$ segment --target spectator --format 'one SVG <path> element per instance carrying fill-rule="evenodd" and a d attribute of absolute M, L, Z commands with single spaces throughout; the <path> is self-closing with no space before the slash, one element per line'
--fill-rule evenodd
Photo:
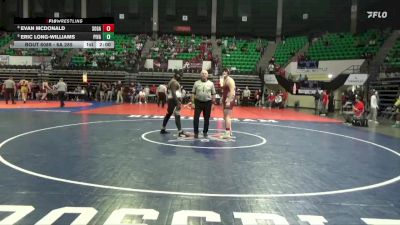
<path fill-rule="evenodd" d="M 270 63 L 268 66 L 268 70 L 269 74 L 274 74 L 275 72 L 275 68 L 274 64 Z"/>
<path fill-rule="evenodd" d="M 120 80 L 119 82 L 118 80 L 118 84 L 116 85 L 117 93 L 117 98 L 116 103 L 119 104 L 117 103 L 122 103 L 124 102 L 122 94 L 123 90 L 123 86 Z"/>
<path fill-rule="evenodd" d="M 318 89 L 316 92 L 315 90 L 314 97 L 314 113 L 315 115 L 319 115 L 320 109 L 320 104 L 321 94 L 320 96 Z"/>
<path fill-rule="evenodd" d="M 166 102 L 167 99 L 166 98 L 167 89 L 166 85 L 162 84 L 161 83 L 157 89 L 156 93 L 157 97 L 157 105 L 160 106 L 160 103 L 163 109 Z"/>
<path fill-rule="evenodd" d="M 370 120 L 368 121 L 375 122 L 373 123 L 378 124 L 377 117 L 377 110 L 379 109 L 377 99 L 377 92 L 373 91 L 373 92 L 370 99 L 370 116 L 369 114 Z"/>
<path fill-rule="evenodd" d="M 275 100 L 275 95 L 273 91 L 272 90 L 268 96 L 268 100 L 269 108 L 271 109 L 274 104 Z"/>
<path fill-rule="evenodd" d="M 156 94 L 157 90 L 157 88 L 155 84 L 153 84 L 150 89 L 150 93 L 152 94 Z"/>
<path fill-rule="evenodd" d="M 250 99 L 251 93 L 251 92 L 248 87 L 247 85 L 243 91 L 243 102 L 247 104 L 248 104 Z"/>
<path fill-rule="evenodd" d="M 55 85 L 55 89 L 57 90 L 60 102 L 60 107 L 64 107 L 65 106 L 64 102 L 65 98 L 65 94 L 67 91 L 67 85 L 63 80 L 63 78 L 60 78 L 59 82 Z"/>
<path fill-rule="evenodd" d="M 321 116 L 325 116 L 329 113 L 328 112 L 329 96 L 327 91 L 325 90 L 324 89 L 322 96 L 322 112 Z"/>
<path fill-rule="evenodd" d="M 261 105 L 261 90 L 259 89 L 255 91 L 255 102 L 256 100 L 255 105 L 256 107 L 260 107 Z"/>
<path fill-rule="evenodd" d="M 364 104 L 359 97 L 358 98 L 357 96 L 355 106 L 354 104 L 352 113 L 346 114 L 345 116 L 345 120 L 347 124 L 351 124 L 353 120 L 357 118 L 361 118 L 363 116 L 365 109 L 365 108 Z"/>
<path fill-rule="evenodd" d="M 394 104 L 394 106 L 396 109 L 396 121 L 394 125 L 392 125 L 392 127 L 399 128 L 400 128 L 400 94 L 399 94 L 397 99 L 396 100 Z"/>
<path fill-rule="evenodd" d="M 145 97 L 144 95 L 145 100 L 144 101 L 146 105 L 148 101 L 148 97 L 150 93 L 150 88 L 146 85 L 144 89 L 143 90 Z"/>

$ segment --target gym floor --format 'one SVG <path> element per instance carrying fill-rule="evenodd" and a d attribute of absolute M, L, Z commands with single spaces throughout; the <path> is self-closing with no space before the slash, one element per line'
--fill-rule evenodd
<path fill-rule="evenodd" d="M 1 101 L 0 106 L 0 197 L 0 224 L 70 224 L 74 221 L 78 224 L 147 224 L 151 225 L 216 224 L 236 225 L 263 224 L 289 225 L 321 224 L 331 225 L 400 224 L 400 129 L 390 127 L 389 120 L 367 128 L 344 126 L 340 116 L 324 117 L 312 115 L 312 111 L 279 110 L 248 107 L 238 107 L 234 108 L 233 138 L 229 140 L 220 139 L 220 134 L 223 130 L 222 112 L 219 105 L 213 110 L 208 139 L 177 138 L 173 117 L 167 126 L 171 133 L 162 136 L 159 132 L 165 110 L 153 104 L 135 104 L 85 103 L 67 102 L 66 108 L 58 108 L 58 102 L 33 102 L 26 104 L 6 105 Z M 184 108 L 182 124 L 186 131 L 192 132 L 192 111 Z M 16 206 L 25 206 L 26 213 L 16 217 Z"/>

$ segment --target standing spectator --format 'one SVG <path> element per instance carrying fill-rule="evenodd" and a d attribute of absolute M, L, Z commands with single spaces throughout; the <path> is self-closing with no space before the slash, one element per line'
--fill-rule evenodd
<path fill-rule="evenodd" d="M 201 79 L 195 82 L 192 91 L 192 100 L 193 98 L 195 103 L 194 122 L 193 120 L 194 128 L 194 137 L 198 139 L 199 129 L 199 120 L 201 112 L 203 112 L 204 122 L 203 137 L 207 138 L 207 134 L 209 126 L 209 121 L 211 113 L 212 108 L 212 104 L 215 104 L 215 97 L 216 93 L 214 83 L 208 80 L 208 72 L 205 70 L 201 70 Z"/>
<path fill-rule="evenodd" d="M 288 93 L 285 89 L 282 95 L 283 99 L 283 107 L 286 108 L 287 107 L 288 97 Z"/>
<path fill-rule="evenodd" d="M 399 128 L 400 128 L 400 93 L 397 99 L 394 104 L 394 106 L 396 109 L 396 121 L 394 125 L 392 125 L 392 127 Z"/>
<path fill-rule="evenodd" d="M 113 100 L 113 96 L 115 89 L 115 85 L 113 84 L 109 84 L 107 87 L 107 94 L 106 101 L 111 101 Z"/>
<path fill-rule="evenodd" d="M 148 97 L 150 93 L 150 88 L 146 85 L 144 89 L 143 88 L 144 96 L 144 102 L 146 105 L 148 101 Z"/>
<path fill-rule="evenodd" d="M 241 105 L 242 91 L 240 88 L 235 87 L 235 93 L 236 103 L 237 105 Z"/>
<path fill-rule="evenodd" d="M 9 77 L 9 79 L 5 80 L 3 84 L 3 88 L 5 95 L 5 99 L 7 105 L 8 103 L 8 101 L 11 97 L 12 104 L 16 104 L 14 100 L 14 97 L 16 93 L 16 86 L 15 82 L 14 82 L 12 77 Z"/>
<path fill-rule="evenodd" d="M 122 94 L 123 90 L 123 86 L 120 80 L 119 82 L 118 80 L 118 84 L 116 85 L 117 93 L 117 98 L 116 103 L 119 104 L 117 103 L 122 103 L 124 102 Z"/>
<path fill-rule="evenodd" d="M 329 96 L 326 90 L 324 90 L 322 96 L 322 103 L 323 111 L 321 115 L 324 116 L 325 116 L 329 113 L 328 112 Z"/>
<path fill-rule="evenodd" d="M 318 115 L 320 111 L 320 100 L 321 96 L 320 95 L 319 90 L 316 90 L 313 97 L 314 97 L 314 103 L 315 115 Z"/>
<path fill-rule="evenodd" d="M 274 74 L 275 72 L 275 68 L 274 64 L 270 63 L 268 66 L 268 70 L 269 74 Z"/>
<path fill-rule="evenodd" d="M 31 80 L 28 84 L 30 91 L 29 96 L 30 94 L 29 99 L 32 100 L 35 98 L 36 91 L 35 88 L 36 90 L 36 85 L 33 79 L 31 79 Z"/>
<path fill-rule="evenodd" d="M 42 87 L 41 89 L 42 95 L 41 100 L 47 100 L 47 97 L 48 93 L 51 89 L 47 81 L 48 80 L 44 80 L 42 83 Z"/>
<path fill-rule="evenodd" d="M 243 91 L 243 103 L 246 105 L 248 105 L 250 100 L 251 92 L 248 87 L 247 85 Z"/>
<path fill-rule="evenodd" d="M 186 102 L 186 95 L 187 95 L 186 91 L 182 85 L 181 91 L 182 93 L 182 100 L 183 104 L 186 104 L 187 100 Z"/>
<path fill-rule="evenodd" d="M 156 93 L 158 101 L 157 102 L 158 108 L 160 105 L 160 103 L 163 109 L 166 102 L 166 95 L 167 89 L 166 85 L 162 84 L 161 83 L 157 89 Z"/>
<path fill-rule="evenodd" d="M 65 92 L 67 92 L 67 85 L 64 81 L 63 83 L 63 78 L 60 78 L 59 82 L 55 85 L 55 89 L 57 90 L 60 102 L 60 107 L 64 107 L 65 106 L 64 102 L 65 96 Z"/>
<path fill-rule="evenodd" d="M 256 106 L 260 107 L 261 105 L 261 90 L 256 90 L 255 93 L 255 106 L 258 107 Z"/>
<path fill-rule="evenodd" d="M 372 95 L 370 99 L 370 116 L 369 114 L 370 120 L 368 121 L 375 122 L 375 124 L 379 124 L 379 122 L 377 120 L 377 111 L 379 108 L 378 106 L 376 93 L 375 90 L 372 94 Z"/>

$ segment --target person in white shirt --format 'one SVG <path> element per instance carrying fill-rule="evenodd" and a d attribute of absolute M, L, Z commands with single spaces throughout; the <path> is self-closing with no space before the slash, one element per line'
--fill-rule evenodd
<path fill-rule="evenodd" d="M 10 78 L 4 81 L 3 88 L 4 93 L 6 102 L 7 105 L 8 103 L 9 98 L 11 98 L 12 104 L 16 104 L 14 100 L 14 96 L 16 93 L 16 85 L 12 77 L 10 77 Z"/>
<path fill-rule="evenodd" d="M 247 85 L 246 87 L 243 91 L 242 96 L 243 94 L 243 100 L 244 104 L 248 105 L 250 100 L 251 92 L 248 87 Z"/>
<path fill-rule="evenodd" d="M 139 90 L 138 97 L 138 103 L 141 104 L 142 104 L 142 102 L 148 103 L 145 101 L 145 93 L 142 89 L 140 92 Z"/>
<path fill-rule="evenodd" d="M 377 111 L 379 107 L 378 106 L 377 96 L 377 92 L 374 91 L 370 99 L 370 115 L 369 113 L 370 120 L 368 121 L 375 122 L 375 124 L 376 124 L 380 123 L 377 121 Z"/>
<path fill-rule="evenodd" d="M 199 120 L 201 113 L 203 113 L 204 121 L 203 137 L 207 138 L 208 137 L 207 133 L 209 128 L 209 121 L 212 109 L 212 105 L 215 104 L 215 97 L 216 91 L 214 85 L 215 84 L 208 79 L 208 72 L 205 70 L 201 70 L 201 79 L 195 82 L 192 91 L 192 98 L 194 101 L 194 118 L 193 122 L 194 130 L 194 137 L 197 138 L 199 137 Z"/>
<path fill-rule="evenodd" d="M 157 104 L 159 107 L 161 103 L 162 108 L 164 108 L 164 104 L 166 103 L 166 97 L 167 89 L 166 85 L 162 84 L 160 84 L 157 89 L 156 92 L 157 97 L 158 99 Z"/>
<path fill-rule="evenodd" d="M 60 107 L 64 107 L 65 106 L 64 102 L 65 96 L 65 92 L 67 92 L 67 85 L 63 80 L 63 78 L 60 78 L 59 82 L 55 85 L 55 89 L 57 90 L 60 102 Z"/>
<path fill-rule="evenodd" d="M 148 101 L 148 97 L 150 93 L 150 89 L 149 86 L 146 85 L 144 89 L 144 101 L 146 105 Z"/>

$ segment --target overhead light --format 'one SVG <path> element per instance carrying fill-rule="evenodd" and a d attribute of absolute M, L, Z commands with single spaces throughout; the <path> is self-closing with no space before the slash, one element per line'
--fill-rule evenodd
<path fill-rule="evenodd" d="M 332 74 L 328 74 L 328 78 L 330 79 L 334 76 Z"/>

